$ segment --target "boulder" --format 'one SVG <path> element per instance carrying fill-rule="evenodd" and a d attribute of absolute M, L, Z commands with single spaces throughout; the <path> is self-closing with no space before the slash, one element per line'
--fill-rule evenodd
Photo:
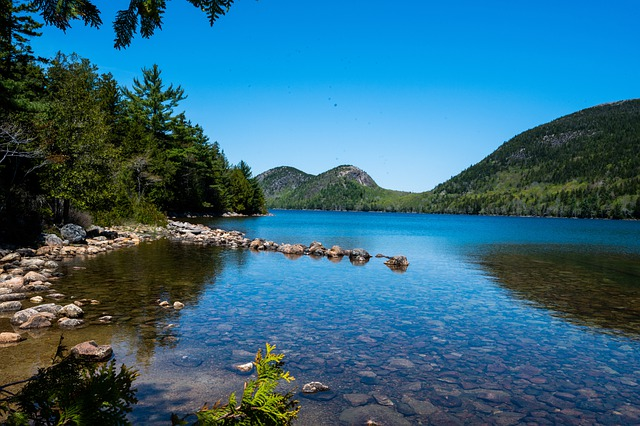
<path fill-rule="evenodd" d="M 352 249 L 349 254 L 350 259 L 360 259 L 369 260 L 372 256 L 365 250 L 361 248 L 355 248 L 357 249 Z"/>
<path fill-rule="evenodd" d="M 35 306 L 31 309 L 33 309 L 40 313 L 48 313 L 57 316 L 60 312 L 62 308 L 60 305 L 57 305 L 53 303 L 47 303 L 49 304 L 44 304 L 36 306 Z"/>
<path fill-rule="evenodd" d="M 54 234 L 48 234 L 44 236 L 44 242 L 46 246 L 51 247 L 57 247 L 62 246 L 64 242 L 63 241 L 60 237 Z"/>
<path fill-rule="evenodd" d="M 330 249 L 326 251 L 326 256 L 331 258 L 335 258 L 344 256 L 345 254 L 344 250 L 339 246 L 337 245 L 333 245 Z"/>
<path fill-rule="evenodd" d="M 21 302 L 17 301 L 6 301 L 8 302 L 4 302 L 0 303 L 0 312 L 4 312 L 19 311 L 23 308 Z"/>
<path fill-rule="evenodd" d="M 58 314 L 69 318 L 79 318 L 83 316 L 84 315 L 84 311 L 78 306 L 74 304 L 69 304 L 61 308 Z"/>
<path fill-rule="evenodd" d="M 65 224 L 60 230 L 62 237 L 63 238 L 71 243 L 80 243 L 84 241 L 87 235 L 85 230 L 81 226 L 74 224 Z"/>
<path fill-rule="evenodd" d="M 278 248 L 277 252 L 280 252 L 284 254 L 299 255 L 303 255 L 305 251 L 305 247 L 301 244 L 281 244 Z"/>
<path fill-rule="evenodd" d="M 52 326 L 51 319 L 51 314 L 45 313 L 39 313 L 30 317 L 23 323 L 18 327 L 21 329 L 29 329 L 46 328 Z"/>
<path fill-rule="evenodd" d="M 10 321 L 11 324 L 18 326 L 26 322 L 30 318 L 40 313 L 37 310 L 32 308 L 26 308 L 28 309 L 21 310 L 15 313 L 14 314 Z"/>
<path fill-rule="evenodd" d="M 33 271 L 29 271 L 24 277 L 24 283 L 27 284 L 29 283 L 38 281 L 43 282 L 47 280 L 46 276 L 40 273 Z"/>
<path fill-rule="evenodd" d="M 89 361 L 94 361 L 96 362 L 105 361 L 112 357 L 113 351 L 111 345 L 98 345 L 95 341 L 91 340 L 75 345 L 71 350 L 71 354 L 77 358 Z"/>
<path fill-rule="evenodd" d="M 7 288 L 13 291 L 20 291 L 20 290 L 24 285 L 24 277 L 18 276 L 5 281 L 0 283 L 0 288 Z"/>
<path fill-rule="evenodd" d="M 402 255 L 398 255 L 400 256 L 395 256 L 390 258 L 386 261 L 384 263 L 388 266 L 392 268 L 404 268 L 406 269 L 409 265 L 409 263 L 406 257 Z"/>
<path fill-rule="evenodd" d="M 0 334 L 0 344 L 6 344 L 17 343 L 26 339 L 17 333 L 7 332 L 3 332 L 1 333 Z"/>
<path fill-rule="evenodd" d="M 173 308 L 177 310 L 183 309 L 184 308 L 184 304 L 181 302 L 177 301 L 173 303 Z"/>

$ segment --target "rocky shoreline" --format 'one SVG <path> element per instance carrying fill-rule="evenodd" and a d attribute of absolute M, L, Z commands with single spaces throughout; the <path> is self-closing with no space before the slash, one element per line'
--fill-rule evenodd
<path fill-rule="evenodd" d="M 86 304 L 100 304 L 98 300 L 80 299 L 64 306 L 54 303 L 66 297 L 54 289 L 53 283 L 63 275 L 59 271 L 60 262 L 79 256 L 91 256 L 137 245 L 143 242 L 165 238 L 179 243 L 253 250 L 279 252 L 292 259 L 304 255 L 328 258 L 337 262 L 346 256 L 355 266 L 367 263 L 373 257 L 365 250 L 360 248 L 345 250 L 338 246 L 326 247 L 316 241 L 307 246 L 300 244 L 279 244 L 259 238 L 250 240 L 241 232 L 212 229 L 204 225 L 170 220 L 165 227 L 144 226 L 103 228 L 95 227 L 85 230 L 77 225 L 65 225 L 61 230 L 61 237 L 55 234 L 42 235 L 43 245 L 37 248 L 22 248 L 14 250 L 0 250 L 0 315 L 12 315 L 10 320 L 15 332 L 0 332 L 0 345 L 17 343 L 24 339 L 22 331 L 44 329 L 57 324 L 59 328 L 76 328 L 85 324 L 82 306 Z M 384 263 L 393 270 L 405 271 L 409 263 L 404 256 L 392 257 L 377 255 L 389 259 Z M 107 314 L 97 320 L 102 323 L 107 323 L 112 319 Z M 44 303 L 46 297 L 54 302 Z"/>

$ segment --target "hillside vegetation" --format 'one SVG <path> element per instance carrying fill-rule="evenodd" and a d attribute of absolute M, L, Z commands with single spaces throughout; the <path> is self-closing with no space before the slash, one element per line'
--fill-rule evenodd
<path fill-rule="evenodd" d="M 430 191 L 414 194 L 388 190 L 379 187 L 364 171 L 352 166 L 341 166 L 317 176 L 310 175 L 290 167 L 281 167 L 267 171 L 256 178 L 265 193 L 268 208 L 348 210 L 403 211 L 410 212 L 503 215 L 524 215 L 593 218 L 640 218 L 640 100 L 628 100 L 589 108 L 526 131 L 506 142 L 486 158 Z"/>
<path fill-rule="evenodd" d="M 404 209 L 427 212 L 511 215 L 526 215 L 595 218 L 640 218 L 640 100 L 629 100 L 589 108 L 553 121 L 522 133 L 505 143 L 485 159 L 427 193 L 416 195 Z"/>
<path fill-rule="evenodd" d="M 257 176 L 256 180 L 260 184 L 266 199 L 268 208 L 301 209 L 378 211 L 383 210 L 397 210 L 401 208 L 401 198 L 409 193 L 383 189 L 364 171 L 354 166 L 342 165 L 316 176 L 305 173 L 292 167 L 280 167 L 269 170 Z"/>

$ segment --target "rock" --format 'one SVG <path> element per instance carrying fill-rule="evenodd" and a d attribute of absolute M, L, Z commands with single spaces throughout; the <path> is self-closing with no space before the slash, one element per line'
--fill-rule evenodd
<path fill-rule="evenodd" d="M 298 255 L 303 255 L 305 251 L 305 247 L 301 244 L 282 244 L 278 247 L 277 251 L 285 254 Z"/>
<path fill-rule="evenodd" d="M 44 236 L 44 243 L 49 247 L 58 247 L 63 245 L 63 240 L 58 236 L 54 234 L 48 234 Z"/>
<path fill-rule="evenodd" d="M 177 310 L 183 309 L 185 305 L 182 303 L 178 301 L 177 301 L 173 303 L 173 308 Z"/>
<path fill-rule="evenodd" d="M 409 263 L 406 257 L 402 255 L 398 255 L 400 256 L 395 256 L 390 258 L 386 261 L 384 263 L 388 266 L 392 268 L 404 268 L 406 269 L 409 265 Z"/>
<path fill-rule="evenodd" d="M 45 262 L 44 267 L 44 268 L 52 270 L 58 269 L 59 265 L 56 261 L 50 260 L 49 260 Z"/>
<path fill-rule="evenodd" d="M 26 270 L 37 271 L 43 268 L 45 264 L 45 260 L 38 258 L 24 258 L 20 263 L 20 267 L 24 268 Z"/>
<path fill-rule="evenodd" d="M 6 302 L 22 300 L 27 299 L 27 295 L 23 293 L 12 293 L 10 290 L 8 293 L 0 294 L 0 302 Z M 20 289 L 17 291 L 22 291 L 25 289 Z M 3 289 L 5 291 L 9 289 Z"/>
<path fill-rule="evenodd" d="M 4 302 L 0 303 L 0 312 L 4 312 L 19 311 L 23 308 L 21 302 L 17 301 L 7 301 L 9 302 Z"/>
<path fill-rule="evenodd" d="M 335 245 L 328 250 L 327 250 L 325 255 L 330 258 L 334 258 L 341 257 L 345 255 L 345 254 L 344 250 L 339 246 Z"/>
<path fill-rule="evenodd" d="M 111 345 L 98 345 L 95 341 L 91 340 L 75 345 L 71 350 L 71 354 L 77 358 L 89 361 L 94 361 L 96 362 L 105 361 L 112 357 L 113 351 Z"/>
<path fill-rule="evenodd" d="M 53 315 L 58 315 L 62 308 L 60 305 L 57 305 L 53 303 L 47 303 L 49 304 L 44 304 L 36 306 L 33 307 L 33 309 L 40 313 L 49 313 Z"/>
<path fill-rule="evenodd" d="M 249 362 L 244 364 L 235 365 L 235 369 L 236 369 L 243 373 L 248 373 L 252 371 L 254 366 L 254 364 L 253 362 Z"/>
<path fill-rule="evenodd" d="M 56 300 L 64 299 L 66 297 L 64 294 L 58 293 L 51 293 L 47 295 L 48 297 L 53 299 Z"/>
<path fill-rule="evenodd" d="M 75 318 L 71 318 L 63 317 L 58 320 L 58 323 L 59 327 L 66 328 L 74 328 L 80 326 L 84 324 L 84 320 Z"/>
<path fill-rule="evenodd" d="M 98 321 L 102 323 L 109 323 L 112 321 L 113 317 L 109 315 L 105 315 L 99 318 L 98 317 Z"/>
<path fill-rule="evenodd" d="M 29 299 L 32 303 L 38 303 L 36 304 L 42 303 L 43 299 L 44 300 L 42 296 L 35 296 Z"/>
<path fill-rule="evenodd" d="M 349 254 L 349 257 L 353 259 L 354 258 L 363 258 L 368 260 L 372 257 L 366 250 L 359 248 L 355 248 L 357 249 L 352 249 Z"/>
<path fill-rule="evenodd" d="M 79 243 L 84 241 L 87 235 L 85 230 L 81 226 L 74 224 L 65 224 L 60 230 L 63 239 L 67 240 L 71 243 Z"/>
<path fill-rule="evenodd" d="M 0 263 L 9 263 L 16 262 L 21 260 L 21 256 L 18 252 L 14 252 L 6 255 L 0 259 Z"/>
<path fill-rule="evenodd" d="M 341 424 L 350 425 L 383 425 L 406 426 L 410 426 L 412 423 L 399 413 L 392 407 L 388 407 L 375 404 L 349 408 L 341 412 L 339 419 Z"/>
<path fill-rule="evenodd" d="M 33 271 L 29 271 L 24 277 L 24 281 L 25 285 L 29 283 L 38 281 L 43 282 L 47 280 L 47 277 L 40 273 Z"/>
<path fill-rule="evenodd" d="M 3 288 L 7 288 L 12 290 L 13 291 L 19 291 L 24 285 L 24 277 L 18 276 L 5 281 L 1 283 L 0 282 L 0 287 Z"/>
<path fill-rule="evenodd" d="M 383 406 L 387 406 L 390 407 L 394 406 L 394 404 L 389 397 L 383 394 L 379 393 L 374 393 L 373 396 L 377 403 Z"/>
<path fill-rule="evenodd" d="M 316 256 L 325 256 L 327 249 L 319 242 L 315 241 L 310 244 L 308 251 L 309 255 Z"/>
<path fill-rule="evenodd" d="M 170 305 L 171 304 L 167 301 L 161 301 L 159 304 L 159 306 L 164 307 L 169 307 Z"/>
<path fill-rule="evenodd" d="M 302 388 L 302 392 L 307 394 L 311 394 L 320 392 L 329 391 L 329 387 L 325 385 L 320 382 L 312 382 L 305 384 Z"/>
<path fill-rule="evenodd" d="M 27 308 L 19 311 L 14 314 L 10 321 L 11 324 L 18 326 L 24 323 L 30 318 L 40 313 L 34 308 Z"/>
<path fill-rule="evenodd" d="M 59 311 L 59 315 L 61 315 L 65 316 L 69 318 L 79 318 L 83 316 L 84 312 L 81 308 L 74 304 L 69 304 L 65 306 Z"/>
<path fill-rule="evenodd" d="M 368 404 L 372 401 L 372 397 L 370 395 L 366 394 L 345 394 L 344 397 L 352 406 L 356 407 L 358 406 L 362 406 Z"/>
<path fill-rule="evenodd" d="M 0 334 L 0 344 L 6 344 L 17 343 L 26 339 L 17 333 L 7 332 L 3 332 L 1 333 Z"/>
<path fill-rule="evenodd" d="M 30 317 L 23 323 L 18 327 L 21 329 L 29 329 L 46 328 L 51 326 L 52 324 L 50 320 L 52 315 L 45 313 L 39 313 Z"/>

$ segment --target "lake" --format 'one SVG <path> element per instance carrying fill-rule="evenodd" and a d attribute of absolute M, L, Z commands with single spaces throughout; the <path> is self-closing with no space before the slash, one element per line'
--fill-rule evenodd
<path fill-rule="evenodd" d="M 89 339 L 113 345 L 116 361 L 138 369 L 138 404 L 130 417 L 135 424 L 168 424 L 171 413 L 185 414 L 241 390 L 245 377 L 232 367 L 252 360 L 254 353 L 268 342 L 285 354 L 285 369 L 291 370 L 299 390 L 306 382 L 321 381 L 332 391 L 311 396 L 298 395 L 302 408 L 297 425 L 364 424 L 368 419 L 391 425 L 414 424 L 639 424 L 640 416 L 640 222 L 376 213 L 274 211 L 270 217 L 197 219 L 208 226 L 244 231 L 248 237 L 308 245 L 318 240 L 327 247 L 364 248 L 372 254 L 405 255 L 411 264 L 404 273 L 391 270 L 375 257 L 364 265 L 311 257 L 290 258 L 278 253 L 191 246 L 159 241 L 86 259 L 73 259 L 62 266 L 65 277 L 54 284 L 56 289 L 71 298 L 99 299 L 100 305 L 82 307 L 90 323 L 103 314 L 113 315 L 114 323 L 64 332 L 67 346 Z M 19 345 L 0 349 L 2 382 L 25 377 L 50 359 L 61 331 L 54 329 L 32 335 Z M 158 300 L 181 301 L 186 307 L 179 311 L 158 307 Z M 0 332 L 10 328 L 7 318 L 0 318 Z"/>

